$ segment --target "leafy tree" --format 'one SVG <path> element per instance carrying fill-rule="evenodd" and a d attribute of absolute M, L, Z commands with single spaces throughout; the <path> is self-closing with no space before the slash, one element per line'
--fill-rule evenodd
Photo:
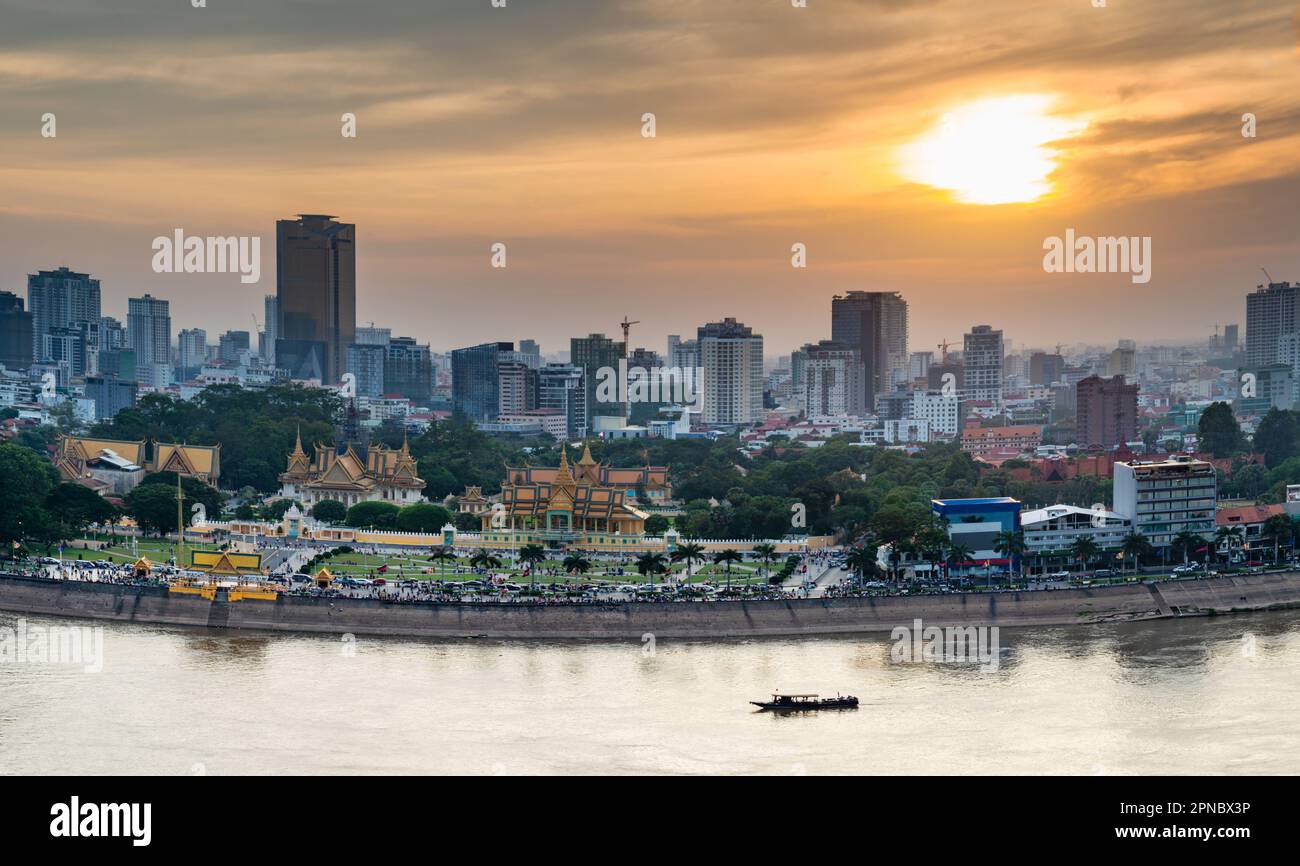
<path fill-rule="evenodd" d="M 743 556 L 736 550 L 730 548 L 714 553 L 713 560 L 714 564 L 724 564 L 727 578 L 727 587 L 730 588 L 731 584 L 732 565 L 743 561 Z"/>
<path fill-rule="evenodd" d="M 1124 558 L 1133 558 L 1135 574 L 1142 559 L 1152 556 L 1155 550 L 1145 535 L 1137 532 L 1131 532 L 1124 537 L 1121 548 Z"/>
<path fill-rule="evenodd" d="M 653 514 L 646 519 L 644 526 L 645 533 L 651 535 L 663 535 L 668 529 L 670 525 L 668 518 L 658 514 Z"/>
<path fill-rule="evenodd" d="M 454 517 L 454 522 L 458 532 L 479 532 L 481 529 L 481 520 L 480 516 L 467 512 L 457 512 Z"/>
<path fill-rule="evenodd" d="M 704 550 L 701 544 L 691 542 L 686 542 L 677 546 L 671 554 L 671 561 L 676 562 L 686 562 L 686 583 L 690 582 L 692 563 L 704 561 Z"/>
<path fill-rule="evenodd" d="M 476 568 L 481 568 L 489 570 L 501 567 L 502 563 L 501 559 L 486 549 L 479 549 L 470 557 L 470 564 Z"/>
<path fill-rule="evenodd" d="M 434 533 L 440 531 L 445 525 L 451 521 L 451 516 L 447 509 L 439 505 L 428 503 L 418 503 L 402 508 L 397 516 L 397 528 L 403 531 L 412 532 Z"/>
<path fill-rule="evenodd" d="M 441 575 L 445 577 L 445 568 L 447 563 L 455 561 L 457 557 L 455 550 L 449 546 L 443 545 L 432 548 L 430 555 L 431 560 L 438 563 Z"/>
<path fill-rule="evenodd" d="M 563 561 L 563 566 L 566 572 L 570 574 L 584 574 L 589 571 L 592 565 L 591 561 L 578 552 L 572 552 L 567 555 Z"/>
<path fill-rule="evenodd" d="M 1226 548 L 1226 558 L 1231 559 L 1232 551 L 1241 545 L 1244 538 L 1244 526 L 1221 526 L 1216 531 L 1212 551 L 1216 552 L 1221 548 Z"/>
<path fill-rule="evenodd" d="M 318 502 L 311 507 L 310 514 L 312 518 L 323 523 L 335 524 L 342 523 L 346 520 L 348 508 L 341 502 L 329 498 Z"/>
<path fill-rule="evenodd" d="M 80 484 L 65 482 L 56 486 L 46 499 L 45 506 L 51 518 L 65 526 L 73 534 L 81 532 L 90 524 L 103 524 L 115 520 L 117 513 L 116 507 L 95 492 Z"/>
<path fill-rule="evenodd" d="M 224 497 L 219 491 L 197 478 L 184 476 L 181 480 L 186 525 L 190 525 L 194 516 L 191 510 L 194 503 L 201 503 L 209 520 L 216 519 L 221 512 Z M 169 471 L 146 475 L 137 488 L 145 486 L 160 486 L 166 488 L 173 504 L 173 511 L 168 530 L 175 531 L 175 494 L 177 483 L 177 473 Z"/>
<path fill-rule="evenodd" d="M 770 562 L 776 557 L 776 550 L 775 545 L 768 543 L 755 545 L 752 549 L 754 554 L 760 558 L 764 564 L 764 572 L 765 576 L 770 576 Z"/>
<path fill-rule="evenodd" d="M 1023 575 L 1023 557 L 1027 549 L 1023 533 L 1016 531 L 1002 531 L 996 535 L 993 550 L 1014 561 L 1018 561 Z"/>
<path fill-rule="evenodd" d="M 1091 562 L 1096 559 L 1101 551 L 1095 540 L 1088 536 L 1080 536 L 1073 541 L 1069 549 L 1072 556 L 1080 562 L 1083 570 L 1087 571 Z"/>
<path fill-rule="evenodd" d="M 1184 530 L 1176 534 L 1171 542 L 1171 547 L 1175 555 L 1181 554 L 1185 565 L 1189 562 L 1191 556 L 1202 546 L 1207 544 L 1206 540 L 1198 534 Z"/>
<path fill-rule="evenodd" d="M 28 448 L 12 443 L 0 444 L 0 540 L 9 546 L 16 541 L 44 536 L 51 518 L 45 508 L 46 500 L 57 482 L 57 474 L 53 466 Z"/>
<path fill-rule="evenodd" d="M 152 532 L 162 536 L 177 529 L 178 519 L 177 501 L 175 488 L 160 484 L 140 484 L 126 498 L 127 509 L 132 515 L 143 532 Z M 192 517 L 187 508 L 181 508 L 181 518 L 185 525 L 189 525 Z"/>
<path fill-rule="evenodd" d="M 1245 441 L 1240 426 L 1230 405 L 1224 402 L 1215 402 L 1202 413 L 1198 425 L 1198 441 L 1202 449 L 1210 451 L 1217 457 L 1227 457 L 1244 451 Z"/>
<path fill-rule="evenodd" d="M 397 518 L 400 511 L 399 507 L 395 504 L 378 500 L 360 502 L 348 509 L 345 520 L 347 526 L 359 528 L 395 529 L 397 525 Z"/>
<path fill-rule="evenodd" d="M 1259 423 L 1253 439 L 1255 450 L 1264 454 L 1267 467 L 1272 468 L 1295 456 L 1300 455 L 1300 425 L 1295 412 L 1272 408 Z"/>

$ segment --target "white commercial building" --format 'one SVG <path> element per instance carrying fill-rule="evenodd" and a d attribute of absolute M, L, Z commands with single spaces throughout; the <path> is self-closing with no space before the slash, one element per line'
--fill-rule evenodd
<path fill-rule="evenodd" d="M 1167 547 L 1177 534 L 1184 531 L 1195 533 L 1209 539 L 1215 534 L 1216 526 L 1217 479 L 1214 465 L 1183 455 L 1160 461 L 1117 462 L 1114 466 L 1114 510 L 1133 522 L 1133 530 L 1143 535 L 1157 548 Z"/>

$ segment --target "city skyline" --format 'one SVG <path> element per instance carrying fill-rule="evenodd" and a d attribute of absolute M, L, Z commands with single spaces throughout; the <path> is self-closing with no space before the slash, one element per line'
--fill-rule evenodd
<path fill-rule="evenodd" d="M 392 325 L 443 350 L 527 334 L 552 352 L 577 333 L 610 332 L 625 314 L 642 321 L 631 342 L 653 348 L 697 323 L 737 316 L 764 336 L 771 356 L 826 337 L 825 302 L 848 291 L 900 291 L 912 305 L 912 350 L 959 337 L 973 322 L 989 322 L 1018 347 L 1026 334 L 1050 334 L 1043 342 L 1112 343 L 1116 309 L 1142 317 L 1147 342 L 1208 339 L 1216 322 L 1240 321 L 1241 299 L 1265 278 L 1294 281 L 1300 252 L 1293 202 L 1300 189 L 1300 101 L 1293 84 L 1296 53 L 1290 4 L 1149 3 L 1139 7 L 1062 3 L 1027 10 L 1007 3 L 826 3 L 799 9 L 738 4 L 570 4 L 562 9 L 398 5 L 391 17 L 330 3 L 305 19 L 243 3 L 150 16 L 145 1 L 74 18 L 41 8 L 12 8 L 0 39 L 0 91 L 14 108 L 0 122 L 8 203 L 0 209 L 0 290 L 18 291 L 26 274 L 63 264 L 103 280 L 105 309 L 124 310 L 126 297 L 165 297 L 177 326 L 243 330 L 274 288 L 273 222 L 296 213 L 333 213 L 358 226 L 357 321 Z M 261 237 L 260 283 L 246 284 L 233 274 L 153 273 L 150 241 L 180 229 L 189 234 Z M 1151 238 L 1152 280 L 1135 288 L 1127 274 L 1045 273 L 1043 240 L 1071 232 Z M 1046 175 L 1026 180 L 985 148 L 973 166 L 940 135 L 945 117 L 966 133 L 971 105 L 985 105 Z M 1011 203 L 993 204 L 976 183 L 986 165 Z M 490 267 L 493 243 L 508 245 L 508 268 Z M 795 243 L 807 245 L 807 268 L 790 267 Z M 57 117 L 57 138 L 40 135 L 45 112 Z M 357 138 L 340 135 L 343 114 L 356 116 Z M 920 154 L 944 161 L 939 173 L 914 164 Z M 642 137 L 644 113 L 655 113 L 656 138 Z M 121 62 L 145 43 L 150 64 Z M 1257 117 L 1256 138 L 1242 136 L 1244 114 Z"/>

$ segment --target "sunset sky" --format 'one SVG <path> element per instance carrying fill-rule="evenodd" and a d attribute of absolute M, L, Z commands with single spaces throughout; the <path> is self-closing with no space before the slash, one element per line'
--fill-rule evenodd
<path fill-rule="evenodd" d="M 1209 337 L 1215 322 L 1244 322 L 1244 294 L 1265 278 L 1300 280 L 1300 22 L 1295 2 L 1250 0 L 1042 0 L 812 0 L 801 10 L 786 0 L 513 0 L 502 10 L 483 0 L 210 0 L 203 10 L 184 0 L 0 0 L 0 288 L 25 294 L 25 274 L 66 264 L 103 280 L 105 314 L 125 319 L 127 296 L 149 292 L 171 300 L 173 328 L 248 329 L 274 290 L 274 220 L 300 213 L 331 213 L 358 226 L 358 317 L 446 349 L 488 340 L 538 339 L 548 353 L 593 330 L 614 334 L 623 315 L 639 320 L 632 343 L 662 350 L 665 333 L 690 334 L 702 322 L 735 315 L 764 335 L 769 356 L 829 336 L 829 296 L 852 289 L 901 291 L 910 303 L 914 352 L 984 322 L 1003 329 L 1013 346 Z M 261 235 L 262 283 L 243 286 L 236 275 L 153 274 L 151 240 L 180 228 L 193 235 Z M 1079 234 L 1152 236 L 1152 280 L 1136 286 L 1126 274 L 1045 274 L 1042 241 L 1071 227 Z M 489 247 L 507 243 L 509 268 L 491 269 Z M 808 245 L 808 268 L 789 266 L 794 242 Z M 358 138 L 340 136 L 342 113 L 357 115 Z M 40 136 L 43 113 L 57 115 L 57 139 Z M 657 138 L 641 137 L 643 112 L 656 114 Z M 1258 137 L 1241 136 L 1243 113 L 1257 115 Z"/>

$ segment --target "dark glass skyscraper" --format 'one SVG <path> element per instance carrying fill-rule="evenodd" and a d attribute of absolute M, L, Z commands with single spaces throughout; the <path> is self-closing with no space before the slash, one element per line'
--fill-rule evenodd
<path fill-rule="evenodd" d="M 906 374 L 908 321 L 907 304 L 898 293 L 852 291 L 832 299 L 832 340 L 857 350 L 861 367 L 860 388 L 860 404 L 868 409 L 874 406 L 875 397 L 892 390 L 896 371 Z"/>
<path fill-rule="evenodd" d="M 337 222 L 331 215 L 300 214 L 297 220 L 277 220 L 277 294 L 276 361 L 278 366 L 288 369 L 292 378 L 321 378 L 323 383 L 336 384 L 346 368 L 348 346 L 353 342 L 356 324 L 355 225 Z"/>
<path fill-rule="evenodd" d="M 490 421 L 496 418 L 500 410 L 500 400 L 498 367 L 500 352 L 514 353 L 514 345 L 510 342 L 491 342 L 452 351 L 452 376 L 453 412 L 476 421 Z"/>
<path fill-rule="evenodd" d="M 8 369 L 26 369 L 31 365 L 34 356 L 33 343 L 33 327 L 31 314 L 24 310 L 24 303 L 22 298 L 12 292 L 0 292 L 0 363 Z"/>

